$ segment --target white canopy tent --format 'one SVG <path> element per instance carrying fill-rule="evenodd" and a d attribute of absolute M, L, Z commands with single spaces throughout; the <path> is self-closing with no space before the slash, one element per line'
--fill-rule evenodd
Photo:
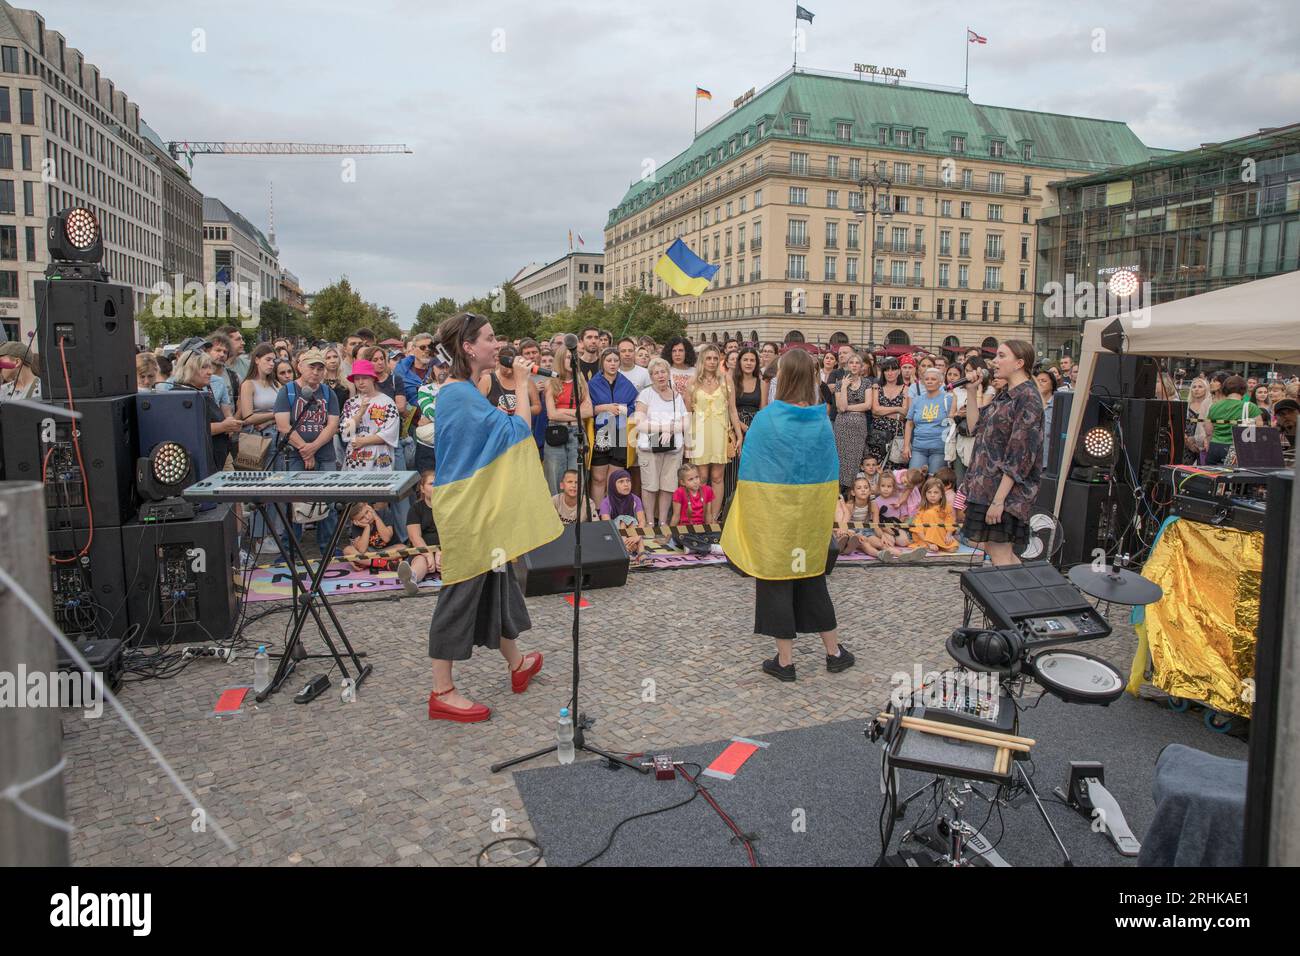
<path fill-rule="evenodd" d="M 1123 352 L 1127 355 L 1182 357 L 1258 363 L 1300 364 L 1300 272 L 1291 272 L 1153 306 L 1148 310 L 1094 319 L 1085 324 L 1076 387 L 1077 400 L 1072 404 L 1062 459 L 1062 474 L 1068 473 L 1091 388 L 1097 353 L 1102 351 L 1101 332 L 1118 319 L 1124 334 Z M 1062 480 L 1057 486 L 1055 512 L 1059 514 L 1066 483 Z"/>

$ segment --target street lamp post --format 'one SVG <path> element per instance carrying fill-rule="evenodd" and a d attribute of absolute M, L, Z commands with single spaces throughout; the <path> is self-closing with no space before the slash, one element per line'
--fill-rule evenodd
<path fill-rule="evenodd" d="M 874 302 L 875 276 L 873 248 L 875 217 L 878 213 L 882 219 L 892 218 L 892 203 L 890 193 L 893 181 L 882 174 L 878 169 L 874 169 L 859 181 L 862 202 L 854 214 L 868 227 L 868 234 L 863 238 L 864 264 L 870 271 L 870 287 L 867 305 L 869 312 L 869 328 L 866 345 L 869 353 L 874 353 Z M 865 204 L 868 189 L 871 195 L 870 205 Z M 863 279 L 864 291 L 867 291 L 867 281 Z"/>

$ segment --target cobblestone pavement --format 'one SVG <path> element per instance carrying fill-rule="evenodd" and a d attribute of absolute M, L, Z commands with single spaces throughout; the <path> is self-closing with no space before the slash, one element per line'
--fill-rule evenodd
<path fill-rule="evenodd" d="M 545 653 L 545 667 L 525 695 L 512 695 L 503 658 L 485 651 L 456 668 L 457 687 L 495 710 L 489 723 L 465 726 L 427 720 L 426 701 L 432 683 L 425 641 L 435 598 L 425 595 L 397 600 L 374 599 L 340 608 L 342 624 L 375 668 L 353 704 L 342 703 L 336 690 L 303 707 L 291 701 L 307 677 L 326 670 L 325 661 L 304 661 L 287 688 L 260 706 L 250 701 L 239 716 L 219 720 L 210 715 L 221 690 L 252 682 L 252 659 L 195 662 L 173 679 L 126 684 L 122 700 L 211 814 L 239 845 L 228 852 L 210 830 L 198 833 L 188 805 L 111 711 L 99 719 L 65 717 L 66 787 L 74 863 L 85 865 L 472 865 L 481 846 L 504 835 L 532 835 L 531 827 L 509 773 L 491 774 L 489 764 L 548 745 L 569 689 L 570 607 L 558 596 L 528 599 L 534 628 L 519 644 Z M 635 753 L 656 745 L 672 748 L 737 735 L 749 736 L 869 715 L 888 698 L 891 674 L 945 666 L 944 638 L 960 622 L 962 600 L 957 577 L 944 567 L 840 568 L 829 579 L 843 638 L 859 665 L 836 676 L 826 673 L 820 640 L 801 637 L 796 644 L 797 683 L 784 685 L 759 672 L 760 661 L 774 652 L 769 641 L 752 634 L 753 583 L 722 567 L 632 574 L 626 588 L 589 592 L 592 607 L 583 611 L 582 708 L 598 720 L 588 739 L 604 749 Z M 1124 616 L 1114 613 L 1115 634 L 1088 647 L 1126 672 L 1137 641 Z M 277 613 L 246 628 L 250 643 L 283 641 L 286 615 Z M 308 649 L 320 653 L 323 643 L 308 629 Z"/>

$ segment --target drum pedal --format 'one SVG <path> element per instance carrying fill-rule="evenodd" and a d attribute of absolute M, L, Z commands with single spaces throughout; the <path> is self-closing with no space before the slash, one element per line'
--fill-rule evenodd
<path fill-rule="evenodd" d="M 1129 827 L 1118 802 L 1104 785 L 1104 768 L 1102 763 L 1093 761 L 1071 761 L 1067 789 L 1054 788 L 1054 792 L 1072 808 L 1089 820 L 1094 831 L 1104 833 L 1114 844 L 1121 855 L 1134 858 L 1139 854 L 1141 846 Z"/>

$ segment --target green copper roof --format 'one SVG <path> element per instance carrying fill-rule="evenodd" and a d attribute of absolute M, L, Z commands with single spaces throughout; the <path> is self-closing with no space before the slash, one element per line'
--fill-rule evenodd
<path fill-rule="evenodd" d="M 926 132 L 926 148 L 896 148 L 899 153 L 927 157 L 962 156 L 968 160 L 989 157 L 989 142 L 1000 139 L 1006 146 L 1003 162 L 1020 163 L 1022 142 L 1031 144 L 1030 166 L 1094 172 L 1149 160 L 1154 153 L 1122 122 L 975 104 L 964 92 L 863 80 L 852 76 L 802 72 L 787 74 L 703 131 L 688 149 L 657 168 L 655 182 L 635 181 L 609 217 L 610 226 L 700 177 L 710 176 L 710 169 L 719 165 L 718 149 L 725 149 L 725 161 L 759 145 L 757 125 L 763 124 L 763 136 L 874 149 L 891 149 L 878 144 L 878 128 L 896 128 Z M 807 119 L 807 134 L 795 137 L 791 132 L 791 118 Z M 965 136 L 965 154 L 950 153 L 950 136 Z M 836 138 L 837 123 L 851 123 L 851 141 Z M 713 167 L 695 161 L 713 156 Z"/>

